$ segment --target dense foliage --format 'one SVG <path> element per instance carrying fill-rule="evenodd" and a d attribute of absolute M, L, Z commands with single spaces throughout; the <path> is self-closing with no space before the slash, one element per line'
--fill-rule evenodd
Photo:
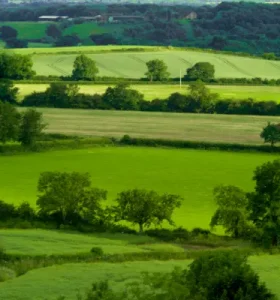
<path fill-rule="evenodd" d="M 14 80 L 23 79 L 27 79 L 32 78 L 35 74 L 35 73 L 32 69 L 33 63 L 31 57 L 31 56 L 26 55 L 12 54 L 8 54 L 4 52 L 5 53 L 0 53 L 0 79 L 16 79 Z"/>
<path fill-rule="evenodd" d="M 280 124 L 272 124 L 269 122 L 267 126 L 263 128 L 262 133 L 261 131 L 260 137 L 263 138 L 265 143 L 270 143 L 272 147 L 278 142 L 280 141 Z"/>
<path fill-rule="evenodd" d="M 0 21 L 37 21 L 39 16 L 46 15 L 66 15 L 73 19 L 58 23 L 57 29 L 53 26 L 48 28 L 45 36 L 36 39 L 32 38 L 24 40 L 30 42 L 39 42 L 62 46 L 83 44 L 102 45 L 114 44 L 129 45 L 158 45 L 187 46 L 248 53 L 262 55 L 267 59 L 274 59 L 275 55 L 280 56 L 279 48 L 280 17 L 278 5 L 271 5 L 245 2 L 233 3 L 226 2 L 215 6 L 199 6 L 179 5 L 127 4 L 118 5 L 114 4 L 58 4 L 51 3 L 38 5 L 34 3 L 15 6 L 4 6 L 0 13 Z M 103 24 L 98 24 L 100 31 L 86 37 L 82 35 L 63 33 L 66 28 L 88 22 L 81 17 L 103 15 L 115 16 L 121 15 L 134 16 L 138 18 L 127 18 L 119 23 L 117 28 L 112 23 L 104 30 Z M 9 29 L 3 28 L 6 33 L 14 39 L 17 34 Z M 197 17 L 189 21 L 188 17 L 193 11 Z"/>
<path fill-rule="evenodd" d="M 232 186 L 223 186 L 214 188 L 214 196 L 217 203 L 218 207 L 211 221 L 211 226 L 221 225 L 225 227 L 226 231 L 235 237 L 241 237 L 253 240 L 267 247 L 278 246 L 280 242 L 280 182 L 280 160 L 274 160 L 256 168 L 253 178 L 255 182 L 255 187 L 253 192 L 247 193 L 243 192 L 240 188 Z"/>
<path fill-rule="evenodd" d="M 29 109 L 21 113 L 18 112 L 15 107 L 8 103 L 4 103 L 0 101 L 0 142 L 4 144 L 9 141 L 20 142 L 24 146 L 31 146 L 35 144 L 35 143 L 42 134 L 43 129 L 46 127 L 42 119 L 42 114 L 33 109 Z"/>
<path fill-rule="evenodd" d="M 124 291 L 116 291 L 112 289 L 107 281 L 103 281 L 95 282 L 86 293 L 84 297 L 81 296 L 77 299 L 86 300 L 96 299 L 103 300 L 143 300 L 147 299 L 152 300 L 171 300 L 175 299 L 180 300 L 276 300 L 277 298 L 274 294 L 269 291 L 265 284 L 260 281 L 259 277 L 249 265 L 245 256 L 236 251 L 222 251 L 203 255 L 193 261 L 188 269 L 175 268 L 171 273 L 163 274 L 159 273 L 151 274 L 145 274 L 141 281 L 131 283 L 126 285 Z M 66 300 L 68 298 L 61 298 Z"/>
<path fill-rule="evenodd" d="M 51 83 L 49 88 L 44 92 L 36 92 L 26 96 L 22 102 L 22 106 L 52 107 L 63 108 L 105 109 L 126 110 L 151 111 L 166 112 L 201 113 L 233 114 L 248 115 L 280 115 L 280 105 L 274 101 L 256 101 L 250 98 L 242 100 L 230 99 L 220 99 L 218 95 L 212 92 L 200 81 L 189 84 L 189 94 L 185 95 L 178 93 L 171 94 L 167 99 L 155 99 L 151 101 L 145 101 L 143 95 L 136 90 L 131 89 L 128 84 L 120 83 L 113 87 L 108 87 L 103 95 L 96 94 L 92 95 L 83 94 L 79 93 L 79 88 L 76 84 L 55 83 Z"/>
<path fill-rule="evenodd" d="M 73 80 L 95 80 L 95 79 L 99 71 L 96 65 L 95 61 L 84 55 L 80 55 L 78 56 L 77 56 L 74 62 L 74 66 L 73 70 L 72 75 Z"/>

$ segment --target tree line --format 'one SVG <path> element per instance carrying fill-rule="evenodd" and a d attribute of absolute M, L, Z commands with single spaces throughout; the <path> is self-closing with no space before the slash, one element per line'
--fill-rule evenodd
<path fill-rule="evenodd" d="M 0 142 L 4 144 L 8 142 L 20 142 L 24 146 L 29 147 L 34 145 L 37 140 L 41 135 L 43 130 L 46 126 L 42 119 L 42 114 L 33 109 L 29 109 L 21 113 L 17 111 L 15 107 L 8 103 L 2 103 L 0 100 Z"/>
<path fill-rule="evenodd" d="M 78 227 L 84 225 L 107 228 L 112 223 L 117 223 L 121 221 L 125 221 L 138 226 L 140 234 L 144 233 L 144 228 L 148 228 L 152 225 L 160 225 L 165 221 L 174 226 L 172 218 L 173 211 L 181 206 L 182 199 L 179 195 L 171 194 L 159 194 L 153 190 L 137 189 L 132 189 L 120 192 L 117 196 L 113 205 L 104 207 L 103 203 L 107 198 L 107 191 L 102 189 L 91 186 L 91 178 L 89 173 L 68 172 L 41 172 L 38 182 L 37 189 L 39 195 L 37 201 L 37 210 L 34 210 L 27 202 L 23 203 L 17 207 L 2 201 L 0 203 L 0 215 L 1 221 L 6 221 L 17 218 L 32 222 L 34 220 L 55 223 L 57 228 L 64 226 L 69 226 Z"/>
<path fill-rule="evenodd" d="M 35 92 L 25 97 L 20 105 L 30 107 L 80 108 L 84 109 L 119 110 L 149 111 L 158 112 L 203 113 L 207 113 L 247 115 L 280 115 L 280 104 L 274 101 L 257 101 L 251 98 L 242 100 L 230 99 L 220 99 L 219 95 L 210 91 L 203 82 L 198 80 L 189 84 L 187 95 L 179 93 L 173 93 L 166 99 L 156 99 L 149 101 L 144 101 L 144 95 L 136 90 L 130 88 L 128 84 L 122 82 L 113 87 L 108 87 L 103 95 L 97 94 L 92 95 L 79 93 L 79 88 L 76 84 L 55 83 L 51 83 L 45 92 Z"/>

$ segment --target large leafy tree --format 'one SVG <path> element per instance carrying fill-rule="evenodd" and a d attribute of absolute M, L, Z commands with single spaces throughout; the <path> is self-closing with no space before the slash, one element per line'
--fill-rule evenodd
<path fill-rule="evenodd" d="M 187 73 L 185 77 L 185 79 L 194 81 L 199 80 L 206 82 L 210 81 L 210 80 L 214 79 L 215 74 L 215 70 L 214 65 L 213 65 L 208 62 L 198 62 L 192 67 L 188 69 L 187 68 Z"/>
<path fill-rule="evenodd" d="M 54 24 L 50 24 L 46 29 L 46 34 L 51 37 L 55 39 L 59 38 L 60 36 L 61 38 L 62 33 L 60 29 Z"/>
<path fill-rule="evenodd" d="M 216 203 L 218 207 L 211 220 L 210 226 L 213 227 L 220 225 L 224 227 L 227 233 L 231 235 L 236 238 L 245 236 L 246 232 L 249 227 L 248 220 L 248 215 L 247 210 L 248 200 L 245 192 L 239 188 L 234 186 L 228 185 L 230 186 L 219 186 L 215 187 L 213 192 Z"/>
<path fill-rule="evenodd" d="M 17 30 L 12 27 L 8 26 L 3 26 L 1 27 L 0 28 L 0 37 L 4 40 L 6 40 L 12 38 L 16 38 L 18 34 Z"/>
<path fill-rule="evenodd" d="M 132 89 L 130 89 L 128 84 L 124 83 L 120 83 L 113 87 L 108 87 L 103 96 L 102 97 L 103 103 L 104 101 L 105 108 L 107 107 L 110 109 L 115 108 L 113 109 L 122 110 L 138 110 L 139 108 L 140 103 L 144 100 L 144 96 L 136 90 Z"/>
<path fill-rule="evenodd" d="M 82 54 L 82 55 L 77 56 L 74 62 L 74 66 L 72 74 L 72 78 L 75 80 L 95 80 L 97 75 L 99 71 L 94 60 Z"/>
<path fill-rule="evenodd" d="M 189 97 L 192 102 L 192 106 L 196 108 L 196 112 L 210 112 L 214 105 L 214 102 L 218 99 L 219 95 L 215 93 L 211 93 L 209 89 L 206 86 L 203 81 L 199 80 L 190 83 L 188 88 L 189 92 Z"/>
<path fill-rule="evenodd" d="M 82 173 L 74 172 L 70 173 L 64 172 L 45 172 L 40 175 L 38 186 L 39 196 L 36 204 L 40 207 L 40 212 L 45 215 L 56 215 L 56 220 L 58 225 L 63 224 L 74 224 L 78 218 L 91 222 L 100 216 L 102 211 L 101 200 L 105 200 L 108 193 L 104 190 L 91 187 L 91 181 L 89 173 Z"/>
<path fill-rule="evenodd" d="M 186 299 L 199 300 L 269 300 L 275 299 L 275 295 L 272 294 L 259 279 L 258 275 L 254 272 L 248 263 L 245 256 L 234 251 L 226 251 L 224 252 L 212 253 L 204 255 L 195 260 L 190 266 L 189 270 L 182 274 L 182 277 L 186 276 L 186 279 L 190 297 Z"/>
<path fill-rule="evenodd" d="M 6 80 L 2 80 L 1 82 L 0 80 L 0 100 L 3 102 L 7 102 L 11 104 L 17 104 L 17 98 L 19 89 L 16 87 L 14 87 L 14 84 L 10 81 Z"/>
<path fill-rule="evenodd" d="M 255 191 L 249 194 L 249 199 L 248 208 L 250 212 L 250 217 L 252 221 L 256 224 L 256 226 L 262 230 L 262 235 L 263 243 L 274 246 L 279 245 L 280 241 L 280 160 L 276 160 L 271 162 L 268 162 L 257 168 L 254 173 L 253 179 L 255 182 Z"/>
<path fill-rule="evenodd" d="M 19 131 L 19 141 L 25 146 L 32 146 L 42 134 L 43 129 L 47 126 L 46 125 L 43 121 L 42 113 L 38 112 L 34 109 L 29 109 L 22 113 Z"/>
<path fill-rule="evenodd" d="M 23 79 L 28 79 L 34 76 L 35 74 L 36 73 L 32 70 L 33 64 L 31 57 L 32 56 L 26 55 L 12 54 L 8 54 L 4 52 L 0 54 L 0 78 L 9 79 L 16 79 L 14 80 Z"/>
<path fill-rule="evenodd" d="M 260 137 L 263 138 L 265 143 L 270 143 L 272 148 L 278 141 L 279 143 L 280 139 L 280 124 L 271 124 L 269 121 L 267 125 L 267 126 L 263 128 L 262 133 L 261 131 Z"/>
<path fill-rule="evenodd" d="M 134 224 L 138 224 L 140 233 L 143 233 L 144 227 L 148 227 L 152 224 L 159 225 L 165 220 L 173 225 L 172 216 L 174 209 L 180 207 L 181 203 L 181 197 L 177 195 L 173 195 L 169 194 L 160 195 L 154 191 L 143 190 L 139 189 L 134 189 L 119 193 L 116 200 L 117 204 L 113 209 L 117 220 L 124 220 L 130 222 Z"/>
<path fill-rule="evenodd" d="M 0 142 L 5 143 L 9 141 L 12 141 L 17 140 L 19 131 L 20 118 L 20 114 L 17 111 L 15 107 L 8 103 L 4 103 L 0 101 Z"/>
<path fill-rule="evenodd" d="M 151 60 L 146 63 L 148 71 L 147 69 L 147 72 L 145 74 L 150 81 L 161 81 L 166 80 L 169 78 L 170 74 L 168 71 L 168 68 L 164 61 L 159 59 L 154 59 L 156 60 Z"/>

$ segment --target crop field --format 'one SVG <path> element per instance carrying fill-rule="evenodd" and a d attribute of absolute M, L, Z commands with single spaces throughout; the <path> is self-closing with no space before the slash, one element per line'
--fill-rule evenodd
<path fill-rule="evenodd" d="M 15 50 L 19 53 L 37 53 L 33 56 L 34 68 L 38 75 L 62 75 L 66 76 L 71 74 L 74 60 L 79 53 L 86 53 L 91 58 L 95 60 L 100 72 L 100 76 L 131 78 L 141 78 L 145 76 L 146 68 L 146 62 L 153 59 L 160 59 L 164 60 L 172 77 L 179 77 L 180 69 L 184 73 L 186 69 L 192 66 L 197 62 L 205 61 L 209 62 L 215 66 L 216 73 L 216 77 L 249 78 L 256 77 L 267 78 L 271 79 L 280 77 L 280 62 L 221 54 L 215 54 L 190 50 L 180 50 L 164 48 L 144 47 L 146 51 L 142 52 L 137 51 L 129 52 L 130 51 L 114 53 L 109 51 L 130 49 L 136 47 L 122 46 L 108 47 L 104 46 L 102 47 L 85 47 L 41 49 L 31 49 Z M 108 53 L 102 53 L 103 50 Z"/>
<path fill-rule="evenodd" d="M 263 127 L 266 126 L 268 121 L 276 123 L 279 123 L 280 117 L 264 116 L 221 115 L 215 114 L 196 114 L 174 113 L 150 112 L 120 111 L 111 111 L 67 109 L 39 108 L 37 110 L 43 113 L 44 120 L 48 125 L 47 132 L 77 135 L 120 138 L 126 134 L 136 137 L 156 138 L 199 141 L 218 142 L 256 144 L 262 144 L 263 140 L 260 137 L 260 133 Z"/>
<path fill-rule="evenodd" d="M 48 300 L 56 300 L 58 296 L 62 295 L 71 300 L 75 300 L 78 293 L 83 293 L 88 290 L 93 281 L 108 280 L 114 290 L 123 290 L 126 284 L 138 281 L 142 276 L 143 273 L 160 273 L 172 271 L 174 267 L 187 268 L 191 261 L 189 260 L 183 260 L 181 261 L 170 261 L 162 262 L 158 261 L 128 262 L 119 264 L 109 263 L 97 263 L 93 264 L 89 263 L 67 264 L 59 266 L 54 266 L 30 271 L 26 274 L 12 280 L 0 283 L 0 295 L 1 299 L 10 300 L 45 300 L 48 294 Z M 270 289 L 278 296 L 280 296 L 279 276 L 280 262 L 280 256 L 274 256 L 262 255 L 260 256 L 254 256 L 249 258 L 249 262 L 253 269 L 257 271 L 261 280 L 265 282 Z"/>
<path fill-rule="evenodd" d="M 112 234 L 104 233 L 87 235 L 79 233 L 68 233 L 60 231 L 38 230 L 40 229 L 34 230 L 7 229 L 9 230 L 0 230 L 0 245 L 5 245 L 5 251 L 10 254 L 20 254 L 24 255 L 28 253 L 30 255 L 72 254 L 83 253 L 88 253 L 92 247 L 101 247 L 105 254 L 131 253 L 157 251 L 179 252 L 184 251 L 182 247 L 170 244 L 157 244 L 154 239 L 147 236 L 139 236 L 124 234 Z"/>
<path fill-rule="evenodd" d="M 16 204 L 27 201 L 35 205 L 37 193 L 36 188 L 40 173 L 44 171 L 69 171 L 88 172 L 92 175 L 93 186 L 108 190 L 108 200 L 104 205 L 112 203 L 118 193 L 126 189 L 139 188 L 153 189 L 162 193 L 173 193 L 181 195 L 184 199 L 181 208 L 176 210 L 174 214 L 174 219 L 177 225 L 188 228 L 199 227 L 208 228 L 211 217 L 215 209 L 215 204 L 212 197 L 212 189 L 219 184 L 231 184 L 239 186 L 247 191 L 253 188 L 252 176 L 254 168 L 267 161 L 275 159 L 278 155 L 246 153 L 239 153 L 208 151 L 168 149 L 117 147 L 97 147 L 97 148 L 78 150 L 58 151 L 28 155 L 0 156 L 0 171 L 1 177 L 0 196 L 3 200 Z M 15 180 L 15 173 L 20 180 Z"/>
<path fill-rule="evenodd" d="M 259 101 L 272 100 L 280 103 L 280 87 L 262 86 L 209 86 L 211 92 L 219 94 L 221 99 L 229 98 L 232 99 L 244 99 L 251 98 L 255 99 Z M 131 85 L 131 88 L 135 89 L 144 94 L 145 99 L 149 101 L 156 98 L 165 99 L 173 93 L 180 92 L 178 93 L 187 94 L 188 90 L 188 86 L 184 84 L 180 89 L 180 85 L 151 85 L 147 84 L 145 85 Z M 44 92 L 49 85 L 47 84 L 16 84 L 15 86 L 19 88 L 19 100 L 23 100 L 23 97 L 34 92 Z M 108 86 L 103 84 L 101 85 L 95 84 L 90 85 L 80 85 L 80 92 L 86 94 L 100 94 L 104 93 Z"/>

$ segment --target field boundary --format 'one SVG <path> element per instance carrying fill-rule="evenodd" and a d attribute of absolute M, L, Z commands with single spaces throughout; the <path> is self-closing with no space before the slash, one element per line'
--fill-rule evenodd
<path fill-rule="evenodd" d="M 227 143 L 221 143 L 197 141 L 174 140 L 160 139 L 138 138 L 134 138 L 126 135 L 119 141 L 120 145 L 134 146 L 159 147 L 175 148 L 186 149 L 211 150 L 238 152 L 253 152 L 276 153 L 280 153 L 280 147 L 273 147 L 265 145 L 251 145 L 247 144 Z"/>

